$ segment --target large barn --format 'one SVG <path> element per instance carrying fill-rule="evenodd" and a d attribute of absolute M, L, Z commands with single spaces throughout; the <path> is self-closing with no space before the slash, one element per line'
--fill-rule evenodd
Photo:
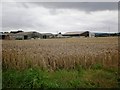
<path fill-rule="evenodd" d="M 78 32 L 67 32 L 64 34 L 62 35 L 65 36 L 78 37 L 95 37 L 95 34 L 90 32 L 91 31 L 82 31 Z"/>
<path fill-rule="evenodd" d="M 37 32 L 20 32 L 18 33 L 10 35 L 12 36 L 12 38 L 19 40 L 25 40 L 35 38 L 33 39 L 40 38 L 43 36 L 39 33 Z"/>
<path fill-rule="evenodd" d="M 10 36 L 6 33 L 0 33 L 0 39 L 9 40 L 10 38 Z"/>
<path fill-rule="evenodd" d="M 4 40 L 25 40 L 34 38 L 34 39 L 38 38 L 42 38 L 42 34 L 41 34 L 37 32 L 30 32 L 16 31 L 12 31 L 9 33 L 2 33 L 0 34 L 0 38 Z"/>

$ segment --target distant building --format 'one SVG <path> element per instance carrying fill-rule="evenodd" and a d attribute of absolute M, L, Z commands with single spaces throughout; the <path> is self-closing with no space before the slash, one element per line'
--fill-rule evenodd
<path fill-rule="evenodd" d="M 43 37 L 42 36 L 40 33 L 36 32 L 20 32 L 16 34 L 13 34 L 12 36 L 13 38 L 19 40 L 24 40 L 34 38 L 34 39 L 39 38 Z"/>
<path fill-rule="evenodd" d="M 54 38 L 54 35 L 51 33 L 42 33 L 42 38 L 45 39 L 50 38 Z"/>
<path fill-rule="evenodd" d="M 59 32 L 56 36 L 56 37 L 61 38 L 63 37 L 61 32 Z"/>
<path fill-rule="evenodd" d="M 61 32 L 57 34 L 56 33 L 55 38 L 69 38 L 71 36 L 64 36 L 64 34 L 62 34 Z"/>
<path fill-rule="evenodd" d="M 95 35 L 95 34 L 88 31 L 78 32 L 68 32 L 64 34 L 58 33 L 59 34 L 45 33 L 31 32 L 25 32 L 18 30 L 20 31 L 11 31 L 10 33 L 8 32 L 4 33 L 6 32 L 2 33 L 4 32 L 0 32 L 0 39 L 7 40 L 21 40 L 36 39 L 43 39 L 58 38 L 63 38 L 78 37 L 94 37 Z"/>
<path fill-rule="evenodd" d="M 10 35 L 9 37 L 8 32 L 3 32 L 5 33 L 1 32 L 0 33 L 0 39 L 9 40 L 10 39 Z"/>
<path fill-rule="evenodd" d="M 15 32 L 5 33 L 0 33 L 0 38 L 4 40 L 25 40 L 33 38 L 34 39 L 38 38 L 42 38 L 42 34 L 41 34 L 37 32 L 29 32 L 17 31 L 13 31 Z"/>
<path fill-rule="evenodd" d="M 83 31 L 79 32 L 68 32 L 62 35 L 65 36 L 78 37 L 95 37 L 95 34 L 88 31 Z"/>
<path fill-rule="evenodd" d="M 0 32 L 0 39 L 2 39 L 2 36 L 3 32 Z"/>

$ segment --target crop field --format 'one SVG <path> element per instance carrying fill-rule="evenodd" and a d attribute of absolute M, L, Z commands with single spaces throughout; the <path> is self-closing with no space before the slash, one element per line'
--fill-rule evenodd
<path fill-rule="evenodd" d="M 13 68 L 18 69 L 25 69 L 31 67 L 37 67 L 46 68 L 51 70 L 55 70 L 61 68 L 69 69 L 71 68 L 75 68 L 76 65 L 80 65 L 86 68 L 90 68 L 92 64 L 99 63 L 103 65 L 105 67 L 117 67 L 118 61 L 118 39 L 116 38 L 74 38 L 70 39 L 70 38 L 68 39 L 55 39 L 37 40 L 33 40 L 11 41 L 3 41 L 2 44 L 2 57 L 3 69 Z"/>
<path fill-rule="evenodd" d="M 74 73 L 76 72 L 83 71 L 82 69 L 86 70 L 85 71 L 82 79 L 87 80 L 93 80 L 94 76 L 93 74 L 96 72 L 97 73 L 96 78 L 97 79 L 93 81 L 94 84 L 82 84 L 75 82 L 75 86 L 72 84 L 71 86 L 67 85 L 65 86 L 60 86 L 61 84 L 51 82 L 47 81 L 45 82 L 49 83 L 47 82 L 51 83 L 49 85 L 43 84 L 41 85 L 46 85 L 43 87 L 91 87 L 118 87 L 117 84 L 117 76 L 114 76 L 117 74 L 118 64 L 118 38 L 116 37 L 101 37 L 97 38 L 80 38 L 50 39 L 30 40 L 3 40 L 2 43 L 2 66 L 4 77 L 3 75 L 3 80 L 9 80 L 8 83 L 3 81 L 3 87 L 12 87 L 16 85 L 10 83 L 10 81 L 15 80 L 13 76 L 12 78 L 9 76 L 10 77 L 6 76 L 10 74 L 10 70 L 14 70 L 19 71 L 19 73 L 25 71 L 25 70 L 29 71 L 29 69 L 37 68 L 39 70 L 45 71 L 47 70 L 50 75 L 49 75 L 54 81 L 58 80 L 52 77 L 56 75 L 56 77 L 60 78 L 60 77 L 57 73 L 58 70 L 60 75 L 60 71 L 64 75 L 62 77 L 74 77 Z M 38 84 L 31 85 L 34 87 L 42 87 Z M 69 78 L 68 79 L 65 83 L 70 81 L 71 79 Z M 11 71 L 13 75 L 14 74 L 18 72 L 15 72 Z M 96 82 L 99 82 L 99 85 L 97 86 L 96 85 Z M 94 69 L 98 70 L 94 72 Z M 102 78 L 101 74 L 102 72 L 103 76 Z M 64 81 L 63 81 L 63 85 L 65 85 Z M 17 87 L 23 87 L 21 86 L 16 86 Z M 112 77 L 116 78 L 114 79 L 114 81 Z M 99 76 L 101 77 L 99 80 Z M 106 79 L 107 77 L 110 79 Z M 24 78 L 23 75 L 22 78 Z M 28 86 L 23 86 L 26 87 Z"/>

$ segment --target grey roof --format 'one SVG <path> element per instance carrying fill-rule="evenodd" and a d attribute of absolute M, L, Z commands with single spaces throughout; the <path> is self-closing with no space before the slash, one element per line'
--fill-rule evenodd
<path fill-rule="evenodd" d="M 64 34 L 81 34 L 86 32 L 90 32 L 88 31 L 77 31 L 75 32 L 67 32 Z"/>
<path fill-rule="evenodd" d="M 16 35 L 25 35 L 36 34 L 41 34 L 37 32 L 19 32 L 21 33 L 16 33 Z"/>

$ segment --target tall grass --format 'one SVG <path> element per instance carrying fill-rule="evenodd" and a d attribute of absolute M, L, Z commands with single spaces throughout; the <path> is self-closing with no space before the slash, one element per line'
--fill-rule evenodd
<path fill-rule="evenodd" d="M 107 71 L 101 68 L 98 68 L 98 66 L 97 66 L 97 70 L 95 66 L 93 69 L 88 69 L 86 70 L 81 68 L 80 70 L 74 69 L 76 70 L 67 70 L 63 69 L 61 70 L 57 70 L 53 72 L 49 72 L 48 70 L 41 70 L 38 68 L 31 68 L 24 70 L 20 71 L 16 70 L 8 70 L 3 73 L 3 88 L 29 88 L 48 88 L 116 88 L 120 87 L 117 82 L 117 75 L 116 75 L 112 72 L 107 70 Z"/>

